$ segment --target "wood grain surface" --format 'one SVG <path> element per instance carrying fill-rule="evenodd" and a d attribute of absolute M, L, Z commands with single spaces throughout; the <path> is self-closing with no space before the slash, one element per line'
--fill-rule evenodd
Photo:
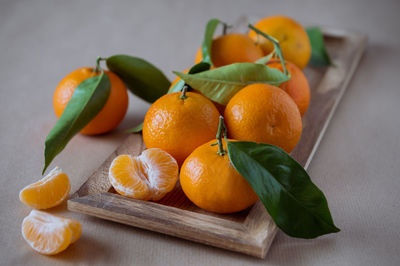
<path fill-rule="evenodd" d="M 68 209 L 101 218 L 198 242 L 262 258 L 265 257 L 277 231 L 277 227 L 260 202 L 248 209 L 238 213 L 226 215 L 210 213 L 197 207 L 186 198 L 178 183 L 173 191 L 168 194 L 159 202 L 148 202 L 132 199 L 118 195 L 113 189 L 108 180 L 108 168 L 112 161 L 117 155 L 124 154 L 138 155 L 146 148 L 140 134 L 133 134 L 128 136 L 119 148 L 109 156 L 106 160 L 87 180 L 78 191 L 73 194 L 68 202 Z M 361 34 L 348 32 L 334 29 L 323 28 L 324 36 L 328 51 L 335 65 L 327 68 L 316 68 L 306 67 L 305 73 L 309 81 L 311 90 L 311 104 L 303 119 L 303 133 L 300 141 L 292 153 L 293 157 L 303 166 L 307 169 L 333 114 L 357 66 L 366 43 L 366 36 Z"/>

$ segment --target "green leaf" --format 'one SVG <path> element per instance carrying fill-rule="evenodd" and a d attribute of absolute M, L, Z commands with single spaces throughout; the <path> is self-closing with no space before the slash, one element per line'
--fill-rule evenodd
<path fill-rule="evenodd" d="M 142 131 L 143 127 L 143 122 L 141 123 L 137 126 L 133 128 L 126 131 L 128 133 L 138 133 Z"/>
<path fill-rule="evenodd" d="M 280 71 L 276 69 L 273 69 L 261 64 L 251 63 L 236 63 L 195 74 L 186 74 L 175 72 L 174 73 L 180 77 L 190 86 L 194 89 L 199 91 L 204 95 L 210 99 L 221 104 L 226 105 L 229 100 L 240 90 L 245 86 L 256 83 L 265 83 L 278 86 L 289 79 L 289 77 L 285 75 Z"/>
<path fill-rule="evenodd" d="M 331 60 L 326 50 L 323 38 L 323 35 L 320 28 L 316 27 L 311 27 L 306 29 L 311 44 L 312 52 L 310 62 L 312 66 L 320 67 L 327 66 L 332 64 Z"/>
<path fill-rule="evenodd" d="M 171 83 L 167 78 L 160 70 L 150 63 L 140 58 L 126 55 L 115 55 L 110 57 L 106 61 L 107 67 L 121 78 L 132 93 L 150 103 L 153 102 L 163 95 L 166 94 Z"/>
<path fill-rule="evenodd" d="M 220 24 L 221 23 L 219 19 L 213 18 L 208 21 L 204 35 L 204 37 L 202 45 L 202 61 L 208 63 L 212 66 L 213 66 L 213 64 L 211 58 L 211 53 L 213 37 L 216 29 L 219 23 Z"/>
<path fill-rule="evenodd" d="M 188 73 L 189 74 L 194 74 L 206 71 L 210 69 L 211 65 L 209 63 L 205 62 L 201 62 L 197 64 L 196 64 L 190 68 L 190 69 Z"/>
<path fill-rule="evenodd" d="M 201 62 L 191 67 L 191 68 L 188 72 L 188 74 L 194 74 L 206 71 L 210 69 L 210 64 L 205 62 Z M 168 93 L 176 92 L 180 92 L 185 84 L 185 83 L 181 78 L 176 84 L 169 89 Z"/>
<path fill-rule="evenodd" d="M 263 64 L 263 65 L 269 62 L 273 56 L 274 54 L 274 52 L 272 52 L 266 56 L 262 57 L 255 61 L 255 63 L 259 64 Z"/>
<path fill-rule="evenodd" d="M 307 173 L 297 162 L 281 149 L 273 145 L 251 142 L 239 141 L 237 142 L 228 142 L 227 146 L 230 160 L 235 168 L 250 184 L 279 228 L 281 228 L 288 236 L 303 238 L 314 238 L 326 234 L 340 231 L 334 224 L 328 206 L 327 201 L 321 190 L 312 182 Z"/>
<path fill-rule="evenodd" d="M 45 141 L 45 149 L 44 153 L 45 159 L 45 165 L 42 172 L 42 175 L 52 161 L 65 147 L 71 138 L 84 128 L 100 111 L 105 104 L 109 96 L 111 87 L 110 81 L 107 75 L 102 70 L 101 74 L 87 79 L 82 82 L 76 87 L 72 96 L 59 119 L 48 135 Z"/>

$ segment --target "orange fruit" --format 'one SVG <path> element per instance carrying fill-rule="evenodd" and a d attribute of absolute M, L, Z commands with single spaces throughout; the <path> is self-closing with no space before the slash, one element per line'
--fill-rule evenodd
<path fill-rule="evenodd" d="M 239 33 L 232 33 L 224 35 L 218 37 L 213 40 L 211 50 L 211 59 L 215 67 L 219 67 L 227 65 L 234 63 L 245 62 L 253 62 L 262 57 L 263 53 L 262 49 L 254 44 L 253 40 L 248 37 L 247 35 Z M 198 63 L 202 61 L 202 52 L 200 47 L 196 53 L 195 63 Z"/>
<path fill-rule="evenodd" d="M 302 130 L 302 122 L 300 113 L 295 103 L 288 94 L 278 87 L 266 84 L 257 83 L 245 87 L 232 97 L 226 107 L 224 115 L 228 136 L 233 139 L 266 143 L 278 146 L 287 152 L 291 152 L 296 145 L 300 138 Z"/>
<path fill-rule="evenodd" d="M 51 255 L 59 253 L 67 248 L 72 243 L 78 240 L 81 234 L 81 226 L 79 222 L 74 220 L 65 218 L 60 216 L 53 215 L 40 211 L 32 210 L 28 216 L 24 218 L 22 225 L 22 234 L 27 243 L 36 251 L 42 254 Z"/>
<path fill-rule="evenodd" d="M 115 74 L 109 71 L 105 71 L 111 82 L 111 89 L 109 97 L 103 108 L 101 110 L 81 131 L 82 134 L 90 135 L 101 134 L 108 132 L 117 127 L 124 117 L 128 107 L 128 96 L 126 87 L 120 78 Z M 75 70 L 63 78 L 55 90 L 53 97 L 53 105 L 56 116 L 60 117 L 72 96 L 75 89 L 80 83 L 86 79 L 98 75 L 93 68 L 84 67 Z"/>
<path fill-rule="evenodd" d="M 196 148 L 184 162 L 181 168 L 180 177 L 180 182 L 182 189 L 187 197 L 196 205 L 201 208 L 210 211 L 220 213 L 228 213 L 237 212 L 246 209 L 257 201 L 258 197 L 248 183 L 234 168 L 230 162 L 228 154 L 222 155 L 218 155 L 218 145 L 211 146 L 212 142 L 216 144 L 217 140 L 213 140 Z M 223 143 L 226 151 L 226 144 L 224 140 Z"/>
<path fill-rule="evenodd" d="M 310 89 L 308 81 L 302 70 L 294 64 L 290 62 L 286 61 L 285 64 L 287 69 L 290 74 L 291 78 L 288 82 L 282 83 L 279 87 L 289 94 L 289 95 L 294 101 L 298 107 L 301 115 L 304 115 L 309 106 L 310 100 Z M 283 71 L 282 65 L 280 60 L 274 59 L 267 63 L 267 66 L 273 68 Z"/>
<path fill-rule="evenodd" d="M 178 178 L 178 166 L 175 159 L 165 151 L 157 148 L 144 150 L 141 155 L 134 157 L 127 155 L 120 155 L 115 158 L 112 163 L 109 170 L 109 178 L 110 182 L 116 191 L 120 194 L 129 197 L 144 200 L 159 200 L 174 188 Z"/>
<path fill-rule="evenodd" d="M 211 101 L 198 93 L 191 92 L 187 92 L 185 100 L 181 98 L 181 92 L 177 92 L 164 95 L 152 104 L 145 116 L 142 133 L 144 142 L 147 148 L 159 148 L 169 153 L 175 158 L 180 166 L 187 156 L 196 148 L 200 145 L 214 138 L 218 128 L 219 118 L 219 112 Z"/>
<path fill-rule="evenodd" d="M 69 193 L 70 189 L 70 182 L 68 177 L 59 167 L 55 167 L 53 170 L 48 173 L 45 177 L 38 181 L 34 183 L 27 186 L 20 191 L 19 195 L 20 201 L 28 206 L 38 209 L 45 209 L 53 207 L 58 205 L 62 203 L 67 197 Z"/>
<path fill-rule="evenodd" d="M 288 17 L 279 15 L 263 18 L 253 25 L 258 29 L 275 38 L 279 41 L 283 54 L 284 58 L 291 62 L 292 62 L 302 69 L 307 65 L 311 56 L 311 45 L 307 34 L 304 28 L 296 21 Z M 265 55 L 269 54 L 274 48 L 271 42 L 262 36 L 253 31 L 249 31 L 249 37 L 253 39 L 263 50 Z"/>

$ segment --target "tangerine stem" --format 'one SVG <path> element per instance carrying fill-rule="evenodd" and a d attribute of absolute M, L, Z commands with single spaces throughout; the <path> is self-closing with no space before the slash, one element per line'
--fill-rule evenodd
<path fill-rule="evenodd" d="M 271 36 L 258 29 L 251 24 L 248 24 L 248 27 L 254 31 L 258 34 L 264 37 L 273 43 L 275 50 L 275 51 L 279 58 L 281 62 L 284 73 L 284 74 L 288 76 L 289 74 L 282 54 L 282 50 L 281 48 L 278 40 Z"/>
<path fill-rule="evenodd" d="M 227 24 L 228 23 L 222 22 L 220 22 L 223 24 L 223 35 L 226 35 L 227 33 L 228 28 L 229 28 L 232 26 Z"/>
<path fill-rule="evenodd" d="M 96 64 L 94 72 L 97 73 L 98 73 L 102 70 L 100 65 L 100 61 L 108 60 L 106 59 L 108 58 L 103 58 L 99 56 L 96 58 Z"/>
<path fill-rule="evenodd" d="M 223 147 L 222 136 L 224 137 L 225 141 L 227 141 L 226 128 L 224 123 L 224 119 L 223 116 L 220 116 L 219 119 L 219 124 L 217 134 L 216 136 L 218 145 L 218 151 L 217 153 L 222 156 L 223 156 L 227 153 L 226 152 Z"/>
<path fill-rule="evenodd" d="M 188 98 L 188 96 L 186 94 L 188 88 L 189 87 L 185 84 L 182 89 L 181 96 L 180 94 L 180 99 L 184 100 Z"/>

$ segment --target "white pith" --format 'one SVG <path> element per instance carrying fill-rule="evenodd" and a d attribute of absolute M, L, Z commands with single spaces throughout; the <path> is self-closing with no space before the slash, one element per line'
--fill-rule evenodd
<path fill-rule="evenodd" d="M 32 210 L 30 214 L 23 219 L 22 233 L 23 237 L 26 241 L 34 250 L 43 254 L 53 254 L 60 251 L 61 245 L 57 245 L 53 248 L 50 248 L 50 244 L 51 237 L 46 237 L 48 245 L 45 241 L 44 247 L 48 247 L 43 249 L 43 245 L 39 245 L 40 241 L 36 242 L 29 240 L 25 234 L 24 229 L 24 224 L 30 220 L 34 221 L 33 228 L 29 228 L 32 230 L 36 230 L 38 236 L 40 236 L 39 240 L 47 235 L 54 234 L 55 231 L 70 230 L 70 242 L 72 238 L 72 232 L 69 226 L 69 219 L 59 217 L 48 214 L 47 213 L 35 210 Z M 60 244 L 65 240 L 59 238 L 62 236 L 57 239 Z M 67 246 L 71 243 L 69 242 Z"/>

